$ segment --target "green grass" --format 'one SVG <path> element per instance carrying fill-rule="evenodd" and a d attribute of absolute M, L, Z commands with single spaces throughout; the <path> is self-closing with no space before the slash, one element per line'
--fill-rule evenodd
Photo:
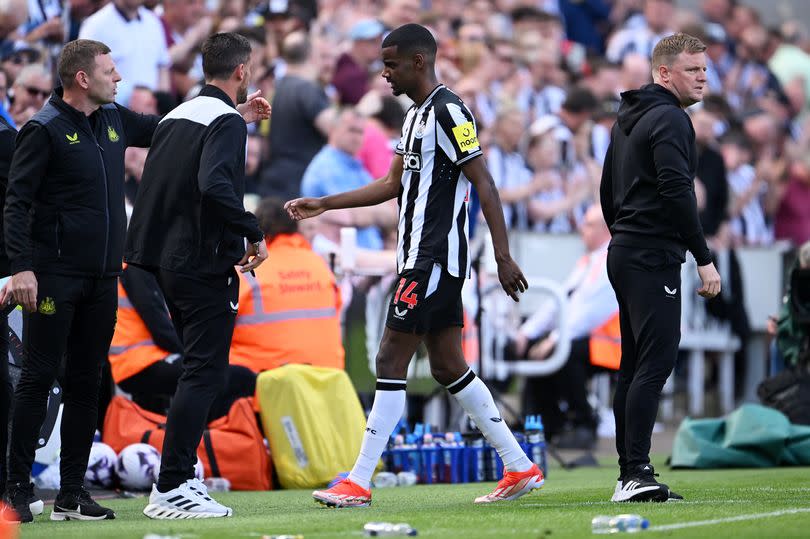
<path fill-rule="evenodd" d="M 256 493 L 230 493 L 216 496 L 219 500 L 235 509 L 233 518 L 195 521 L 152 521 L 141 515 L 146 498 L 106 501 L 117 513 L 117 520 L 100 522 L 52 522 L 47 520 L 50 508 L 32 524 L 23 526 L 21 538 L 81 538 L 142 539 L 146 534 L 173 535 L 188 538 L 255 537 L 277 534 L 302 534 L 305 538 L 362 537 L 363 524 L 369 521 L 407 522 L 417 529 L 420 536 L 472 539 L 504 536 L 530 538 L 572 538 L 590 536 L 590 519 L 597 514 L 638 513 L 649 519 L 653 526 L 747 515 L 797 508 L 810 509 L 810 468 L 694 471 L 670 471 L 660 464 L 661 479 L 687 498 L 681 503 L 618 505 L 607 502 L 615 485 L 615 471 L 612 466 L 565 471 L 553 468 L 544 489 L 516 501 L 487 506 L 477 506 L 472 503 L 474 497 L 487 491 L 493 484 L 442 485 L 379 489 L 374 492 L 374 503 L 370 508 L 326 509 L 316 504 L 307 491 L 280 491 Z M 703 538 L 715 536 L 721 539 L 810 537 L 810 512 L 724 523 L 674 530 L 644 532 L 645 536 Z"/>

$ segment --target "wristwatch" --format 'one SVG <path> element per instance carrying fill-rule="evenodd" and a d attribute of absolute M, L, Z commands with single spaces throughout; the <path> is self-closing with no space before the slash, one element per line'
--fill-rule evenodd
<path fill-rule="evenodd" d="M 254 250 L 257 254 L 260 252 L 260 247 L 263 242 L 264 242 L 264 238 L 262 238 L 262 239 L 256 242 L 253 242 L 251 245 L 253 246 Z"/>

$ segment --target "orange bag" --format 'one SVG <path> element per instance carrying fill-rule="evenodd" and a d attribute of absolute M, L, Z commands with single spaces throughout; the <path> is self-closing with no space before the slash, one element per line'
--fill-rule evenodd
<path fill-rule="evenodd" d="M 243 398 L 235 401 L 227 415 L 210 423 L 204 433 L 196 454 L 204 466 L 206 477 L 223 477 L 229 479 L 232 490 L 272 490 L 271 475 L 271 463 L 269 453 L 255 419 L 252 398 Z M 143 409 L 133 402 L 120 396 L 114 396 L 105 415 L 103 441 L 119 452 L 128 445 L 140 442 L 149 444 L 162 452 L 165 433 L 166 417 Z"/>

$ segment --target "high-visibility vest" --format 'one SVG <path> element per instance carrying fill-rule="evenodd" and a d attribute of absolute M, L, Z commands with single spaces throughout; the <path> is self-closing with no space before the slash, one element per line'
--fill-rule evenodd
<path fill-rule="evenodd" d="M 308 242 L 299 234 L 282 234 L 275 237 L 268 243 L 268 259 L 255 270 L 256 276 L 240 273 L 240 288 L 238 312 L 230 350 L 230 363 L 247 367 L 257 373 L 289 363 L 299 363 L 343 369 L 345 353 L 342 342 L 340 323 L 340 294 L 333 274 L 320 256 L 313 252 Z"/>
<path fill-rule="evenodd" d="M 171 354 L 157 346 L 152 340 L 151 334 L 140 316 L 130 302 L 119 278 L 118 285 L 118 306 L 116 326 L 109 352 L 112 376 L 116 384 L 138 373 Z"/>
<path fill-rule="evenodd" d="M 592 365 L 599 366 L 618 371 L 621 359 L 621 335 L 620 328 L 619 313 L 617 312 L 601 326 L 597 328 L 591 333 L 589 341 L 590 353 L 590 361 Z"/>

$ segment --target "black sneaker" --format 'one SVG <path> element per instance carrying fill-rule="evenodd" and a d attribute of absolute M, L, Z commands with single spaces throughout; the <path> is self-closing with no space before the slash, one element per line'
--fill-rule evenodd
<path fill-rule="evenodd" d="M 16 513 L 20 523 L 27 523 L 33 521 L 33 515 L 30 507 L 31 499 L 35 497 L 33 491 L 33 483 L 8 484 L 7 502 Z"/>
<path fill-rule="evenodd" d="M 92 499 L 90 495 L 83 487 L 77 490 L 67 491 L 60 491 L 56 498 L 50 519 L 55 521 L 72 520 L 96 520 L 115 519 L 115 511 L 101 506 Z"/>
<path fill-rule="evenodd" d="M 614 491 L 611 501 L 618 502 L 665 502 L 669 500 L 671 492 L 667 485 L 658 482 L 655 478 L 657 476 L 652 465 L 647 464 L 636 467 L 636 469 L 630 472 L 618 482 Z M 674 493 L 675 496 L 680 496 Z"/>

